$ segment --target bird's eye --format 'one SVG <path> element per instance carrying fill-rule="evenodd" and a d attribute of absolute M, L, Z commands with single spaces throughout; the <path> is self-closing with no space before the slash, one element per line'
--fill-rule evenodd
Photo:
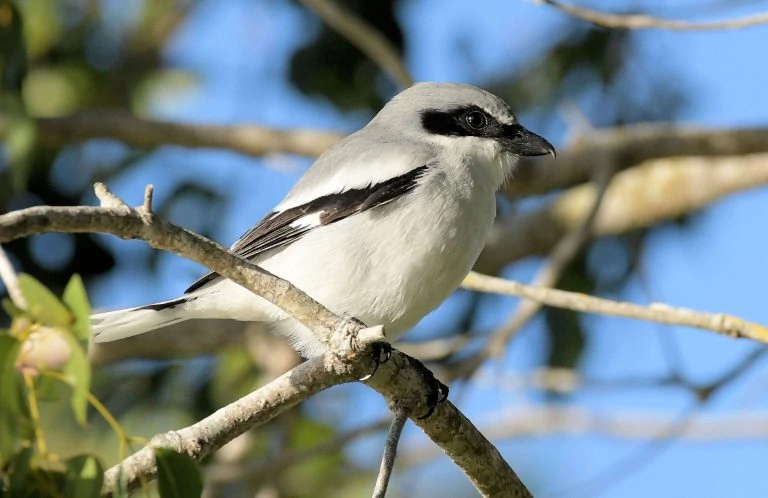
<path fill-rule="evenodd" d="M 482 113 L 477 111 L 473 111 L 466 115 L 466 121 L 469 125 L 471 127 L 475 129 L 481 129 L 485 127 L 487 123 L 485 115 Z"/>

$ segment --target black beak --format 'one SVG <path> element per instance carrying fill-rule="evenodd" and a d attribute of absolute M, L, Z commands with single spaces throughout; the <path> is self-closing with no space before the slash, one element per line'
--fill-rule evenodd
<path fill-rule="evenodd" d="M 542 137 L 529 131 L 520 125 L 505 125 L 503 141 L 509 152 L 521 156 L 537 156 L 549 154 L 556 158 L 556 152 L 552 144 Z"/>

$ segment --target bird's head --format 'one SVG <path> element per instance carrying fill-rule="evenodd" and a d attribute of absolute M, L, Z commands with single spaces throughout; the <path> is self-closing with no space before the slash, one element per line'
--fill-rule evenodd
<path fill-rule="evenodd" d="M 397 95 L 379 113 L 372 123 L 396 128 L 396 132 L 415 140 L 425 141 L 442 149 L 447 149 L 452 153 L 475 159 L 488 159 L 491 164 L 501 164 L 506 173 L 519 156 L 555 155 L 555 149 L 547 140 L 523 127 L 507 104 L 497 96 L 474 86 L 454 83 L 418 83 Z"/>

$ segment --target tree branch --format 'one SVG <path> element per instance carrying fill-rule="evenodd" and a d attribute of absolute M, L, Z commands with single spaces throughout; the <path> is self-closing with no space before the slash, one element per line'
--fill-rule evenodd
<path fill-rule="evenodd" d="M 117 112 L 100 112 L 79 114 L 58 118 L 41 118 L 36 120 L 37 141 L 42 145 L 58 147 L 75 142 L 96 138 L 116 139 L 134 147 L 151 148 L 167 145 L 175 145 L 194 148 L 223 148 L 255 156 L 261 156 L 278 153 L 294 154 L 315 157 L 345 136 L 337 133 L 297 129 L 291 130 L 281 130 L 251 125 L 203 125 L 144 119 L 137 118 L 127 113 Z M 0 118 L 0 137 L 3 128 Z"/>
<path fill-rule="evenodd" d="M 591 206 L 586 211 L 582 220 L 562 237 L 553 248 L 544 264 L 532 281 L 532 285 L 538 287 L 555 287 L 565 269 L 576 256 L 589 239 L 596 219 L 613 175 L 613 170 L 604 171 L 596 170 L 595 175 L 596 194 Z M 541 309 L 543 303 L 527 300 L 523 300 L 517 307 L 508 321 L 497 331 L 493 335 L 482 352 L 482 356 L 478 360 L 488 356 L 501 356 L 507 344 Z"/>
<path fill-rule="evenodd" d="M 366 55 L 396 82 L 403 88 L 408 88 L 413 84 L 413 80 L 406 68 L 395 46 L 374 27 L 358 16 L 331 0 L 300 0 L 304 5 L 314 11 L 323 21 Z"/>
<path fill-rule="evenodd" d="M 614 29 L 660 29 L 682 31 L 723 30 L 746 28 L 768 23 L 768 13 L 760 13 L 741 18 L 721 21 L 695 22 L 669 20 L 641 14 L 617 14 L 602 12 L 554 0 L 534 0 L 534 2 L 549 5 L 571 16 L 598 26 Z"/>
<path fill-rule="evenodd" d="M 451 459 L 469 478 L 484 497 L 522 498 L 531 496 L 529 492 L 519 478 L 504 460 L 500 453 L 449 400 L 437 405 L 433 414 L 425 419 L 412 418 L 413 423 L 422 429 Z M 411 414 L 424 414 L 423 394 L 428 389 L 421 374 L 410 365 L 410 358 L 397 351 L 391 360 L 383 365 L 384 369 L 379 372 L 365 384 L 381 394 L 389 401 L 390 405 L 407 407 Z M 423 402 L 421 406 L 415 406 L 413 395 Z M 411 390 L 408 394 L 404 389 L 398 389 L 398 385 Z M 414 390 L 413 386 L 423 386 Z"/>
<path fill-rule="evenodd" d="M 394 413 L 395 415 L 390 426 L 386 441 L 378 476 L 373 493 L 373 498 L 385 498 L 387 489 L 394 466 L 397 449 L 403 429 L 408 418 L 407 413 L 404 409 L 396 409 Z"/>
<path fill-rule="evenodd" d="M 626 302 L 614 301 L 578 293 L 548 288 L 530 286 L 513 281 L 471 272 L 461 285 L 466 289 L 521 297 L 539 302 L 546 305 L 583 312 L 637 319 L 672 325 L 681 325 L 710 331 L 734 338 L 748 338 L 768 345 L 768 327 L 725 314 L 710 314 L 684 308 L 676 308 L 660 303 L 654 303 L 646 307 Z"/>
<path fill-rule="evenodd" d="M 768 154 L 753 154 L 741 156 L 707 157 L 675 157 L 651 160 L 616 175 L 606 192 L 602 208 L 592 228 L 592 237 L 621 234 L 633 230 L 652 226 L 662 221 L 670 220 L 705 207 L 730 194 L 768 184 Z M 529 256 L 545 254 L 569 231 L 576 227 L 594 201 L 597 192 L 593 185 L 586 184 L 569 189 L 553 201 L 532 211 L 498 220 L 474 269 L 483 273 L 496 274 L 506 265 Z"/>
<path fill-rule="evenodd" d="M 108 207 L 61 207 L 39 206 L 11 212 L 0 216 L 0 244 L 34 234 L 53 231 L 73 233 L 86 232 L 108 233 L 124 239 L 142 239 L 154 248 L 169 251 L 197 262 L 228 278 L 270 301 L 311 329 L 321 338 L 333 337 L 335 331 L 346 329 L 342 334 L 352 337 L 363 328 L 361 324 L 348 322 L 338 317 L 288 282 L 268 273 L 254 264 L 243 259 L 210 240 L 174 225 L 159 217 L 145 218 L 142 208 L 130 208 L 113 196 L 102 185 L 97 184 L 97 194 Z M 334 344 L 341 350 L 344 344 Z"/>
<path fill-rule="evenodd" d="M 745 410 L 740 412 L 697 414 L 685 429 L 679 432 L 668 430 L 676 421 L 676 414 L 636 411 L 618 411 L 606 413 L 585 408 L 550 404 L 550 405 L 504 409 L 488 415 L 480 425 L 481 431 L 490 438 L 497 441 L 538 437 L 594 435 L 621 440 L 636 440 L 641 441 L 670 439 L 699 443 L 746 441 L 764 440 L 768 435 L 768 411 Z M 410 468 L 441 456 L 436 448 L 425 445 L 408 445 L 401 448 L 399 456 L 401 466 Z"/>
<path fill-rule="evenodd" d="M 523 158 L 512 180 L 506 185 L 506 191 L 511 195 L 518 197 L 549 192 L 554 189 L 567 187 L 586 182 L 591 178 L 593 171 L 606 165 L 617 172 L 652 159 L 688 156 L 732 156 L 768 152 L 768 128 L 704 130 L 672 123 L 645 123 L 600 130 L 580 135 L 577 140 L 558 150 L 557 160 L 547 157 L 539 157 L 535 161 Z"/>
<path fill-rule="evenodd" d="M 329 352 L 324 358 L 310 361 L 276 380 L 290 394 L 285 399 L 285 405 L 290 406 L 319 390 L 331 385 L 363 377 L 367 362 L 359 361 L 370 352 L 370 342 L 383 339 L 380 328 L 365 329 L 361 323 L 338 317 L 289 283 L 264 271 L 205 238 L 176 226 L 156 216 L 146 216 L 142 209 L 118 205 L 114 207 L 62 207 L 38 206 L 0 215 L 0 243 L 43 232 L 56 231 L 73 233 L 92 232 L 110 233 L 119 237 L 143 239 L 153 247 L 173 252 L 204 265 L 267 299 L 312 329 L 322 338 L 330 338 Z M 414 421 L 467 475 L 484 497 L 530 497 L 528 491 L 494 446 L 482 436 L 467 418 L 447 401 L 440 404 L 428 419 Z M 192 433 L 180 431 L 153 441 L 197 455 L 215 449 L 259 421 L 283 411 L 282 407 L 269 408 L 263 415 L 244 411 L 247 406 L 268 406 L 272 390 L 258 391 L 235 410 L 237 417 L 222 425 L 220 419 L 211 417 L 200 422 Z M 427 410 L 425 393 L 433 387 L 427 385 L 421 371 L 413 367 L 410 358 L 395 351 L 392 356 L 367 383 L 394 405 L 406 407 L 410 413 L 423 413 Z M 152 475 L 154 462 L 151 450 L 139 451 L 139 456 L 131 457 L 126 465 Z M 99 188 L 101 198 L 109 199 L 106 189 Z M 107 482 L 115 483 L 116 471 L 112 471 Z M 180 433 L 194 438 L 179 437 Z"/>
<path fill-rule="evenodd" d="M 559 151 L 557 160 L 541 157 L 534 161 L 523 158 L 512 181 L 507 184 L 506 191 L 514 197 L 545 193 L 554 189 L 568 187 L 588 181 L 593 170 L 605 165 L 617 172 L 651 159 L 664 157 L 736 155 L 768 152 L 768 128 L 701 130 L 670 123 L 665 124 L 652 123 L 626 126 L 591 132 Z M 201 125 L 142 119 L 118 112 L 78 114 L 59 118 L 43 118 L 35 120 L 37 139 L 40 144 L 59 147 L 74 142 L 97 138 L 112 138 L 138 148 L 151 148 L 166 145 L 175 145 L 198 148 L 223 148 L 255 156 L 279 153 L 318 156 L 343 137 L 340 133 L 304 130 L 278 130 L 252 125 Z M 6 124 L 0 116 L 0 137 L 4 137 Z"/>
<path fill-rule="evenodd" d="M 225 407 L 197 423 L 184 429 L 155 436 L 146 447 L 106 472 L 103 493 L 108 494 L 114 492 L 121 465 L 123 478 L 131 490 L 136 488 L 141 481 L 154 478 L 156 474 L 153 448 L 162 446 L 201 459 L 252 427 L 266 423 L 280 413 L 321 391 L 338 384 L 354 381 L 366 371 L 363 362 L 353 365 L 341 361 L 335 354 L 326 354 L 325 357 L 309 360 L 256 391 Z M 454 405 L 447 401 L 440 404 L 428 419 L 414 421 L 465 473 L 484 497 L 531 497 L 530 493 L 495 448 Z M 380 366 L 379 371 L 367 384 L 385 397 L 389 403 L 407 407 L 414 413 L 421 413 L 427 409 L 425 393 L 429 388 L 420 372 L 413 367 L 410 358 L 394 350 L 390 361 Z"/>
<path fill-rule="evenodd" d="M 202 420 L 186 428 L 157 435 L 143 448 L 106 472 L 102 491 L 102 495 L 111 495 L 118 487 L 118 478 L 122 475 L 122 483 L 130 490 L 136 489 L 141 483 L 156 477 L 157 470 L 153 449 L 158 447 L 169 448 L 199 460 L 214 452 L 230 441 L 253 427 L 262 425 L 281 413 L 323 390 L 338 384 L 355 381 L 354 372 L 332 355 L 328 355 L 307 361 L 250 394 L 224 407 Z"/>

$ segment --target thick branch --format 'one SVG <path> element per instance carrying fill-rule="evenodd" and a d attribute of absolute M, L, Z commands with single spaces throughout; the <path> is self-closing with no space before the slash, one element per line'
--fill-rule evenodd
<path fill-rule="evenodd" d="M 93 138 L 109 138 L 119 140 L 138 148 L 151 148 L 167 145 L 175 145 L 197 148 L 224 148 L 255 156 L 283 153 L 311 156 L 318 156 L 344 136 L 336 133 L 298 129 L 290 130 L 280 130 L 251 125 L 201 125 L 142 119 L 120 112 L 76 114 L 69 117 L 37 119 L 36 124 L 37 138 L 41 144 L 56 147 Z"/>
<path fill-rule="evenodd" d="M 732 193 L 768 184 L 768 154 L 754 154 L 744 156 L 667 158 L 650 161 L 620 173 L 613 179 L 606 193 L 601 210 L 592 228 L 592 237 L 621 234 L 636 229 L 648 227 L 698 210 Z M 570 189 L 553 201 L 534 211 L 501 219 L 495 224 L 475 269 L 483 273 L 496 274 L 507 264 L 529 256 L 545 254 L 569 231 L 576 227 L 594 201 L 597 192 L 594 185 L 586 184 Z"/>
<path fill-rule="evenodd" d="M 553 0 L 534 0 L 541 3 L 549 5 L 575 18 L 603 27 L 615 29 L 659 29 L 685 31 L 718 30 L 738 29 L 760 25 L 768 23 L 768 13 L 760 13 L 741 18 L 720 21 L 694 22 L 663 19 L 647 15 L 637 14 L 617 14 L 602 12 Z"/>

